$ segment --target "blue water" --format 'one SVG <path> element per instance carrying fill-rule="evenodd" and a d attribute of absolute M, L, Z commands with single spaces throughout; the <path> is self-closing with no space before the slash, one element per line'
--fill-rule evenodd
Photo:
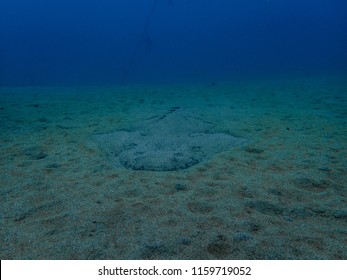
<path fill-rule="evenodd" d="M 305 259 L 346 260 L 347 212 L 346 190 L 347 174 L 347 0 L 166 0 L 0 0 L 0 259 L 230 259 Z"/>
<path fill-rule="evenodd" d="M 92 84 L 148 83 L 232 80 L 236 78 L 315 75 L 326 75 L 343 74 L 347 72 L 347 2 L 343 0 L 284 0 L 280 1 L 262 0 L 241 0 L 237 1 L 223 0 L 141 0 L 99 1 L 95 0 L 57 1 L 33 0 L 0 0 L 0 85 L 39 85 Z"/>

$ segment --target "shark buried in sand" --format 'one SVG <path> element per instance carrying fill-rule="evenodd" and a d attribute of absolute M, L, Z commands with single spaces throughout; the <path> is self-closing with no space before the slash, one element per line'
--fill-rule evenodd
<path fill-rule="evenodd" d="M 98 134 L 94 136 L 96 141 L 115 167 L 136 170 L 167 171 L 172 171 L 186 169 L 201 162 L 208 160 L 216 154 L 230 149 L 233 147 L 249 142 L 244 138 L 238 137 L 225 133 L 213 132 L 213 124 L 191 115 L 179 107 L 172 107 L 167 113 L 150 117 L 139 123 L 130 129 L 122 130 L 104 134 Z"/>

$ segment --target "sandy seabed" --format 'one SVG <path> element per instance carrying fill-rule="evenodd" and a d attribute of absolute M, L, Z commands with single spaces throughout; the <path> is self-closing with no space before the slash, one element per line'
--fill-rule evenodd
<path fill-rule="evenodd" d="M 139 86 L 74 88 L 42 87 L 0 88 L 0 194 L 1 202 L 0 259 L 347 259 L 347 203 L 346 199 L 347 171 L 347 82 L 338 78 L 245 82 L 235 82 L 228 84 Z M 115 167 L 93 137 L 98 134 L 115 132 L 173 107 L 179 107 L 213 124 L 216 130 L 248 139 L 248 143 L 225 151 L 187 169 L 176 171 L 141 171 Z"/>

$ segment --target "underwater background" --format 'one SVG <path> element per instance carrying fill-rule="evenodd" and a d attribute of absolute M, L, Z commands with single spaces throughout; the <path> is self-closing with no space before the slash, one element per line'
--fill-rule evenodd
<path fill-rule="evenodd" d="M 321 0 L 284 0 L 280 1 L 262 0 L 231 1 L 225 0 L 210 1 L 178 0 L 121 0 L 85 1 L 3 0 L 0 4 L 0 34 L 1 38 L 0 51 L 0 85 L 53 85 L 103 83 L 119 84 L 122 79 L 123 72 L 129 70 L 127 83 L 139 82 L 144 83 L 207 81 L 255 77 L 260 76 L 318 74 L 328 75 L 347 72 L 346 1 L 340 0 L 325 1 Z M 136 56 L 130 70 L 128 65 L 135 52 Z"/>
<path fill-rule="evenodd" d="M 347 259 L 347 191 L 347 2 L 342 0 L 237 0 L 118 0 L 86 1 L 0 0 L 0 259 Z"/>

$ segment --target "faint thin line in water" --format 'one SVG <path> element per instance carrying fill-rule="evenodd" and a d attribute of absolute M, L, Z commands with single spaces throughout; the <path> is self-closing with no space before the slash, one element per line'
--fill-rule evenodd
<path fill-rule="evenodd" d="M 158 0 L 154 0 L 153 4 L 148 17 L 147 18 L 142 34 L 135 48 L 130 60 L 127 68 L 123 71 L 123 75 L 121 80 L 121 84 L 124 84 L 128 77 L 130 71 L 134 63 L 136 57 L 140 48 L 141 44 L 145 37 L 147 33 L 150 22 L 157 4 Z"/>

